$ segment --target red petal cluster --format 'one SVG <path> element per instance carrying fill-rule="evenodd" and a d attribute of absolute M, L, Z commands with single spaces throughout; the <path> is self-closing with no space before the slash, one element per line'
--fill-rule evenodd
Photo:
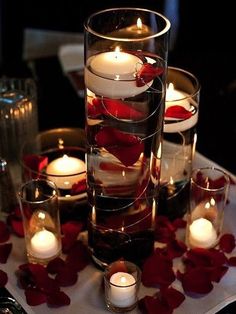
<path fill-rule="evenodd" d="M 24 231 L 22 217 L 21 212 L 19 207 L 15 207 L 14 211 L 9 215 L 7 221 L 10 226 L 13 233 L 20 237 L 24 237 Z"/>
<path fill-rule="evenodd" d="M 175 105 L 168 107 L 165 112 L 165 117 L 180 119 L 184 119 L 183 120 L 190 118 L 192 116 L 192 112 L 190 111 L 189 111 L 183 107 L 178 105 Z"/>
<path fill-rule="evenodd" d="M 7 225 L 2 221 L 0 221 L 0 243 L 3 243 L 9 240 L 10 236 L 10 233 Z"/>
<path fill-rule="evenodd" d="M 32 155 L 27 155 L 23 156 L 23 161 L 26 167 L 30 170 L 28 171 L 25 169 L 27 177 L 38 178 L 38 173 L 42 172 L 43 169 L 47 166 L 48 162 L 48 157 L 44 156 L 37 155 L 35 154 L 30 154 Z M 33 173 L 30 171 L 31 170 L 33 171 Z"/>
<path fill-rule="evenodd" d="M 77 240 L 77 238 L 79 234 L 82 230 L 83 228 L 83 224 L 80 222 L 74 221 L 70 221 L 65 223 L 61 225 L 62 235 L 62 249 L 64 253 L 68 253 L 70 249 L 74 246 Z"/>
<path fill-rule="evenodd" d="M 0 269 L 0 288 L 4 287 L 6 284 L 8 280 L 8 277 L 6 273 Z"/>
<path fill-rule="evenodd" d="M 0 263 L 6 263 L 9 256 L 11 252 L 12 248 L 12 243 L 4 243 L 6 244 L 1 244 L 0 247 Z"/>
<path fill-rule="evenodd" d="M 158 67 L 154 64 L 146 63 L 144 63 L 139 70 L 136 75 L 136 85 L 137 87 L 141 87 L 152 81 L 154 78 L 163 74 L 164 70 L 162 67 Z"/>
<path fill-rule="evenodd" d="M 102 98 L 93 98 L 91 103 L 89 102 L 87 103 L 88 115 L 90 117 L 95 118 L 101 115 L 110 116 L 120 119 L 139 120 L 144 118 L 144 113 L 132 107 L 132 105 L 124 102 L 118 99 Z"/>
<path fill-rule="evenodd" d="M 235 239 L 233 235 L 231 234 L 225 234 L 220 238 L 219 245 L 221 250 L 226 253 L 231 253 L 235 247 Z"/>
<path fill-rule="evenodd" d="M 140 138 L 120 131 L 114 128 L 110 127 L 104 127 L 97 133 L 95 138 L 98 146 L 103 147 L 109 152 L 119 159 L 126 167 L 133 165 L 139 158 L 140 154 L 144 151 L 144 145 Z"/>

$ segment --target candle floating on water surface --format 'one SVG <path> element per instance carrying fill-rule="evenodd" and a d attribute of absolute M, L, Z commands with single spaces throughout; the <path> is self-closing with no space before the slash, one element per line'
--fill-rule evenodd
<path fill-rule="evenodd" d="M 195 220 L 194 220 L 189 227 L 189 244 L 193 247 L 209 248 L 215 245 L 217 240 L 217 233 L 212 223 L 208 220 L 204 218 L 199 218 Z"/>
<path fill-rule="evenodd" d="M 50 231 L 44 229 L 35 233 L 31 239 L 30 244 L 30 252 L 34 257 L 42 259 L 46 259 L 55 256 L 59 252 L 60 248 L 58 241 L 55 235 Z"/>

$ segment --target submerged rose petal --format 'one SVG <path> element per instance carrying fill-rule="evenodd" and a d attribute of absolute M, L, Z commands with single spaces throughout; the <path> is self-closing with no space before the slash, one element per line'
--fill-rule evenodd
<path fill-rule="evenodd" d="M 222 236 L 219 241 L 219 246 L 222 251 L 227 253 L 231 253 L 235 247 L 235 239 L 234 235 L 230 234 L 226 234 L 222 235 Z"/>
<path fill-rule="evenodd" d="M 8 278 L 7 273 L 6 273 L 0 269 L 0 288 L 3 288 L 6 284 L 8 280 Z"/>
<path fill-rule="evenodd" d="M 0 245 L 0 263 L 6 263 L 9 256 L 11 252 L 12 248 L 12 243 L 8 243 Z"/>
<path fill-rule="evenodd" d="M 136 85 L 137 87 L 141 87 L 150 82 L 156 77 L 162 74 L 163 74 L 164 70 L 163 68 L 155 66 L 154 64 L 146 63 L 144 63 L 139 70 L 136 75 Z"/>
<path fill-rule="evenodd" d="M 68 305 L 70 304 L 70 300 L 69 296 L 62 291 L 58 291 L 58 292 L 51 293 L 51 294 L 47 296 L 47 303 L 49 306 L 56 307 Z"/>
<path fill-rule="evenodd" d="M 0 221 L 0 243 L 3 243 L 9 240 L 10 236 L 10 233 L 7 225 L 2 221 Z"/>
<path fill-rule="evenodd" d="M 87 189 L 87 187 L 86 178 L 85 178 L 81 180 L 76 183 L 73 184 L 71 190 L 71 195 L 76 195 L 86 191 Z"/>
<path fill-rule="evenodd" d="M 116 157 L 127 167 L 133 165 L 139 158 L 144 149 L 144 145 L 140 138 L 133 135 L 128 134 L 115 129 L 111 127 L 104 127 L 96 134 L 95 138 L 98 145 L 104 147 L 105 149 Z"/>
<path fill-rule="evenodd" d="M 190 118 L 192 115 L 191 111 L 189 111 L 183 107 L 178 105 L 174 105 L 169 107 L 168 107 L 165 112 L 165 117 L 180 119 L 185 119 L 183 120 Z"/>
<path fill-rule="evenodd" d="M 45 303 L 47 299 L 46 296 L 46 294 L 41 291 L 40 291 L 37 289 L 29 288 L 31 289 L 26 289 L 25 292 L 26 300 L 28 305 L 33 306 L 39 305 Z"/>
<path fill-rule="evenodd" d="M 206 294 L 210 292 L 213 288 L 213 285 L 211 281 L 211 274 L 209 271 L 202 267 L 198 267 L 187 271 L 183 274 L 182 275 L 182 285 L 185 292 L 188 293 Z"/>

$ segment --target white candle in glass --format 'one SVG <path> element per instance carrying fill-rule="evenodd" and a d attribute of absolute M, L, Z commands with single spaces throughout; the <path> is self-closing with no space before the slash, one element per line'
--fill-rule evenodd
<path fill-rule="evenodd" d="M 217 240 L 217 233 L 212 223 L 208 220 L 204 218 L 199 218 L 195 220 L 194 220 L 189 227 L 189 242 L 190 246 L 194 247 L 209 248 L 215 245 Z"/>
<path fill-rule="evenodd" d="M 143 63 L 141 59 L 136 56 L 132 54 L 120 51 L 118 46 L 115 51 L 105 52 L 95 55 L 88 60 L 88 65 L 89 69 L 85 68 L 85 83 L 89 90 L 93 92 L 97 95 L 111 98 L 116 99 L 123 98 L 132 97 L 141 93 L 148 89 L 152 85 L 152 81 L 145 85 L 137 88 L 135 77 L 136 73 L 141 67 Z"/>
<path fill-rule="evenodd" d="M 131 274 L 123 272 L 118 272 L 114 274 L 113 274 L 110 279 L 110 302 L 114 305 L 120 307 L 128 307 L 133 305 L 136 301 L 136 282 L 135 278 Z"/>
<path fill-rule="evenodd" d="M 59 243 L 56 237 L 53 233 L 49 231 L 44 229 L 44 230 L 39 231 L 34 234 L 30 241 L 30 251 L 31 255 L 37 258 L 44 259 L 46 259 L 55 256 L 59 252 L 60 248 Z"/>
<path fill-rule="evenodd" d="M 56 184 L 58 188 L 63 189 L 71 189 L 73 184 L 78 182 L 82 178 L 80 174 L 86 171 L 85 163 L 81 160 L 79 158 L 71 157 L 64 155 L 64 156 L 56 159 L 49 163 L 49 164 L 46 169 L 46 172 L 48 176 L 48 180 L 52 181 Z"/>

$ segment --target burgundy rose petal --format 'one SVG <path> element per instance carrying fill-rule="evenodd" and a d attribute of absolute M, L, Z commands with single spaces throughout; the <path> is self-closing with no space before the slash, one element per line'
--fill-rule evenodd
<path fill-rule="evenodd" d="M 59 285 L 64 287 L 73 285 L 77 282 L 78 276 L 77 272 L 72 268 L 68 266 L 64 266 L 64 267 L 59 269 L 57 274 L 55 278 L 55 279 Z"/>
<path fill-rule="evenodd" d="M 208 267 L 213 266 L 220 266 L 227 262 L 225 255 L 221 252 L 215 249 L 209 249 L 199 248 L 195 248 L 190 250 L 186 253 L 186 258 L 185 263 L 190 263 L 194 266 L 204 266 Z"/>
<path fill-rule="evenodd" d="M 10 236 L 10 233 L 7 225 L 2 221 L 0 221 L 0 243 L 3 243 L 9 240 Z"/>
<path fill-rule="evenodd" d="M 180 119 L 187 119 L 191 117 L 193 112 L 189 111 L 183 107 L 178 105 L 174 105 L 169 107 L 168 107 L 165 112 L 165 117 Z"/>
<path fill-rule="evenodd" d="M 185 220 L 181 218 L 179 218 L 175 219 L 172 223 L 172 225 L 175 226 L 173 227 L 177 229 L 181 228 L 185 228 L 186 226 L 186 222 Z"/>
<path fill-rule="evenodd" d="M 66 264 L 73 269 L 77 271 L 81 271 L 83 269 L 89 264 L 90 260 L 90 258 L 87 247 L 80 241 L 77 241 L 76 243 L 71 249 L 68 254 L 66 258 Z"/>
<path fill-rule="evenodd" d="M 136 75 L 136 85 L 137 87 L 141 87 L 150 82 L 156 77 L 160 75 L 164 72 L 164 69 L 160 67 L 157 67 L 152 64 L 148 63 L 144 63 L 139 70 Z"/>
<path fill-rule="evenodd" d="M 58 273 L 59 270 L 65 266 L 65 261 L 62 259 L 58 257 L 54 259 L 48 262 L 50 263 L 47 264 L 47 268 L 46 268 L 49 273 L 54 274 Z"/>
<path fill-rule="evenodd" d="M 40 172 L 47 166 L 48 162 L 48 157 L 44 156 L 37 155 L 33 154 L 29 155 L 27 155 L 23 156 L 23 160 L 25 165 L 32 170 L 36 172 Z"/>
<path fill-rule="evenodd" d="M 101 102 L 98 98 L 94 98 L 93 97 L 92 102 L 87 102 L 87 107 L 88 117 L 95 118 L 99 116 L 100 115 L 102 115 L 103 111 L 103 107 Z"/>
<path fill-rule="evenodd" d="M 6 263 L 9 256 L 11 252 L 12 248 L 12 243 L 8 243 L 0 245 L 0 263 L 4 263 L 4 264 Z"/>
<path fill-rule="evenodd" d="M 162 303 L 158 297 L 150 296 L 146 296 L 138 301 L 138 306 L 142 313 L 147 314 L 171 314 L 173 313 L 173 309 L 168 305 L 168 303 L 163 302 Z"/>
<path fill-rule="evenodd" d="M 173 264 L 171 260 L 165 256 L 161 254 L 156 250 L 151 256 L 146 259 L 143 266 L 142 277 L 142 282 L 145 286 L 150 287 L 154 287 L 158 285 L 160 285 L 169 286 L 175 279 L 175 275 L 172 268 Z"/>
<path fill-rule="evenodd" d="M 234 235 L 230 234 L 226 234 L 222 235 L 222 236 L 219 241 L 219 246 L 222 251 L 227 253 L 231 253 L 235 247 L 235 239 Z"/>
<path fill-rule="evenodd" d="M 220 283 L 221 278 L 225 275 L 228 270 L 228 267 L 224 266 L 214 266 L 216 267 L 212 267 L 211 272 L 211 280 L 218 283 L 219 281 Z"/>
<path fill-rule="evenodd" d="M 184 242 L 174 239 L 168 243 L 167 246 L 167 253 L 169 258 L 174 259 L 175 257 L 179 257 L 183 255 L 187 250 L 187 247 Z"/>
<path fill-rule="evenodd" d="M 47 296 L 47 303 L 49 306 L 56 307 L 67 305 L 71 304 L 70 303 L 70 299 L 67 294 L 66 295 L 63 291 L 60 291 L 52 293 L 51 294 Z"/>
<path fill-rule="evenodd" d="M 161 290 L 161 294 L 162 298 L 163 299 L 169 304 L 170 308 L 174 309 L 180 306 L 183 301 L 185 300 L 185 296 L 179 291 L 173 288 L 174 287 L 170 287 L 166 289 L 165 288 Z"/>
<path fill-rule="evenodd" d="M 71 195 L 77 195 L 81 193 L 86 191 L 87 189 L 87 185 L 86 178 L 85 178 L 81 180 L 76 183 L 73 184 L 71 190 Z"/>
<path fill-rule="evenodd" d="M 83 227 L 83 224 L 80 222 L 74 221 L 70 221 L 68 222 L 67 222 L 61 225 L 61 229 L 63 234 L 66 235 L 72 235 L 76 237 L 78 236 L 78 235 L 81 231 Z"/>
<path fill-rule="evenodd" d="M 156 220 L 155 235 L 155 240 L 162 243 L 167 243 L 172 240 L 175 239 L 175 233 L 176 229 L 171 223 L 166 216 L 157 216 Z"/>
<path fill-rule="evenodd" d="M 45 303 L 47 299 L 46 296 L 46 294 L 41 291 L 40 291 L 37 289 L 29 288 L 25 290 L 25 292 L 26 300 L 28 305 L 33 306 L 39 305 Z"/>
<path fill-rule="evenodd" d="M 185 292 L 188 293 L 206 294 L 208 293 L 213 289 L 213 285 L 211 281 L 211 274 L 209 271 L 202 267 L 198 267 L 187 271 L 182 275 L 182 285 Z"/>
<path fill-rule="evenodd" d="M 228 259 L 228 264 L 229 266 L 233 266 L 236 267 L 236 256 L 233 256 Z"/>
<path fill-rule="evenodd" d="M 11 218 L 10 223 L 11 227 L 14 234 L 15 234 L 19 237 L 24 237 L 24 231 L 23 222 L 22 220 L 12 219 Z"/>
<path fill-rule="evenodd" d="M 2 288 L 7 284 L 8 278 L 7 273 L 6 273 L 0 269 L 0 288 Z"/>

